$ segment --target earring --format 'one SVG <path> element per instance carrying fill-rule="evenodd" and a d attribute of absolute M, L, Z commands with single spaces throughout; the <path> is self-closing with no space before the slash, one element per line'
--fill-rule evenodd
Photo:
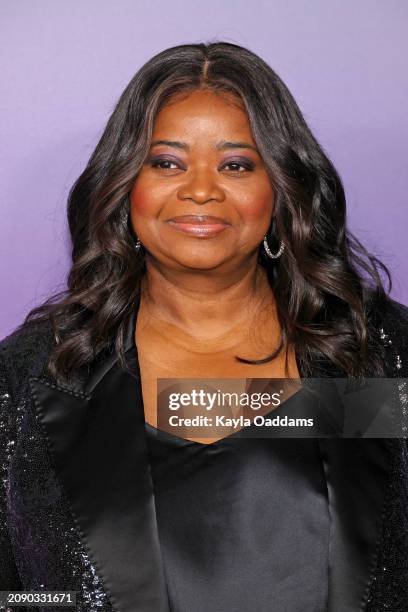
<path fill-rule="evenodd" d="M 263 243 L 264 248 L 266 253 L 270 258 L 274 259 L 279 258 L 282 253 L 283 253 L 285 246 L 284 242 L 282 240 L 280 243 L 279 249 L 276 254 L 273 254 L 270 249 L 267 240 L 267 235 L 265 235 Z"/>
<path fill-rule="evenodd" d="M 130 212 L 128 209 L 125 213 L 124 222 L 126 229 L 132 233 L 130 219 Z M 139 251 L 141 247 L 141 243 L 139 239 L 135 233 L 135 235 L 137 239 L 136 242 L 132 237 L 133 244 L 136 251 Z"/>

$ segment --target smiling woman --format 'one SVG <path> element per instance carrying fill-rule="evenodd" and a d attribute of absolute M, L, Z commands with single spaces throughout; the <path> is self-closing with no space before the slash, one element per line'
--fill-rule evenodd
<path fill-rule="evenodd" d="M 221 265 L 230 276 L 226 263 L 236 266 L 254 256 L 269 227 L 274 204 L 274 194 L 267 168 L 257 150 L 246 112 L 238 98 L 204 89 L 176 97 L 159 112 L 154 125 L 153 140 L 148 157 L 137 177 L 131 193 L 131 214 L 132 224 L 148 253 L 154 252 L 155 259 L 166 259 L 164 263 L 173 267 L 213 269 Z"/>
<path fill-rule="evenodd" d="M 246 113 L 240 100 L 228 93 L 223 95 L 204 88 L 191 93 L 174 96 L 157 114 L 148 155 L 134 183 L 130 196 L 130 212 L 132 227 L 146 251 L 145 260 L 149 271 L 138 315 L 136 343 L 139 349 L 145 414 L 146 421 L 157 427 L 156 379 L 165 377 L 236 376 L 276 377 L 285 375 L 281 359 L 266 365 L 243 366 L 232 360 L 230 337 L 236 348 L 247 355 L 268 354 L 279 336 L 278 323 L 272 309 L 273 295 L 262 269 L 256 264 L 258 248 L 268 230 L 274 207 L 274 192 L 268 170 L 257 149 Z M 290 377 L 299 377 L 292 352 Z M 195 339 L 205 350 L 205 355 L 190 346 Z M 213 313 L 208 314 L 209 302 L 213 303 Z M 260 318 L 261 305 L 265 308 L 269 307 Z M 253 290 L 249 285 L 254 282 L 258 285 Z"/>
<path fill-rule="evenodd" d="M 259 56 L 238 45 L 222 43 L 181 45 L 162 51 L 143 66 L 126 87 L 89 162 L 69 194 L 68 215 L 73 257 L 66 290 L 29 313 L 22 325 L 0 344 L 0 590 L 75 591 L 79 612 L 253 612 L 352 612 L 408 609 L 407 567 L 408 456 L 406 440 L 306 438 L 284 439 L 256 436 L 244 416 L 225 409 L 220 422 L 242 424 L 232 435 L 215 435 L 197 409 L 198 432 L 181 411 L 176 416 L 186 426 L 174 434 L 158 426 L 159 381 L 170 380 L 171 392 L 182 396 L 184 380 L 252 381 L 257 391 L 284 378 L 296 387 L 303 378 L 398 378 L 398 415 L 407 431 L 406 398 L 408 308 L 390 298 L 391 277 L 387 268 L 364 248 L 346 227 L 346 202 L 340 177 L 308 127 L 292 95 L 277 74 Z M 270 404 L 265 421 L 295 422 L 309 407 L 304 389 L 285 396 L 277 418 Z M 335 391 L 324 417 L 331 426 L 331 414 L 340 402 Z M 389 277 L 388 291 L 383 287 L 382 272 Z"/>

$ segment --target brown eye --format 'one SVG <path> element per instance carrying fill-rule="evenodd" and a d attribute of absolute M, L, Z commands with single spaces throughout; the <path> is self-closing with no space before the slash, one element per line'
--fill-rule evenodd
<path fill-rule="evenodd" d="M 151 163 L 151 167 L 155 168 L 168 169 L 177 169 L 177 165 L 174 161 L 168 160 L 153 160 Z"/>
<path fill-rule="evenodd" d="M 246 171 L 251 171 L 254 169 L 254 165 L 248 160 L 249 161 L 244 161 L 238 160 L 240 161 L 229 161 L 228 163 L 224 164 L 223 169 L 225 168 L 229 168 L 235 173 L 243 173 Z"/>

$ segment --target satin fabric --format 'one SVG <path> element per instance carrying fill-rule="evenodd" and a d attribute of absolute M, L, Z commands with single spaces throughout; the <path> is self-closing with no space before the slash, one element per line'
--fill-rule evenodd
<path fill-rule="evenodd" d="M 329 529 L 330 524 L 326 481 L 323 460 L 316 439 L 290 439 L 246 438 L 233 434 L 212 444 L 194 443 L 159 430 L 146 423 L 145 427 L 154 493 L 160 544 L 170 608 L 175 612 L 236 612 L 305 611 L 322 612 L 328 609 Z M 287 400 L 282 407 L 288 408 L 299 400 L 299 394 Z"/>

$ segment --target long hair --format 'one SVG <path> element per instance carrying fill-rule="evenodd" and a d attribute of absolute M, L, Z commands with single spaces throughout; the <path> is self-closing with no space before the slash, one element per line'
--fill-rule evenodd
<path fill-rule="evenodd" d="M 20 327 L 47 320 L 51 323 L 55 341 L 47 366 L 48 374 L 67 383 L 76 368 L 86 367 L 107 350 L 115 350 L 121 365 L 127 369 L 124 347 L 124 332 L 141 291 L 141 281 L 146 270 L 143 246 L 138 253 L 134 247 L 134 236 L 128 220 L 130 191 L 149 151 L 155 117 L 160 109 L 175 95 L 200 89 L 231 93 L 240 98 L 248 115 L 254 139 L 270 175 L 275 194 L 275 211 L 268 234 L 270 247 L 275 250 L 282 239 L 286 248 L 278 260 L 267 258 L 260 244 L 258 261 L 266 270 L 275 299 L 282 332 L 280 347 L 266 358 L 248 361 L 236 356 L 237 360 L 250 363 L 264 363 L 273 359 L 287 342 L 293 343 L 304 369 L 309 371 L 312 356 L 324 356 L 347 376 L 383 375 L 381 355 L 374 328 L 370 328 L 370 305 L 388 300 L 380 275 L 381 269 L 387 276 L 391 291 L 391 275 L 385 265 L 367 251 L 346 227 L 346 206 L 344 190 L 338 173 L 307 125 L 295 100 L 281 79 L 260 57 L 243 47 L 224 42 L 179 45 L 162 51 L 147 62 L 132 79 L 122 94 L 86 167 L 71 189 L 68 198 L 68 220 L 72 243 L 72 262 L 66 290 L 52 296 L 41 305 L 31 310 Z"/>

